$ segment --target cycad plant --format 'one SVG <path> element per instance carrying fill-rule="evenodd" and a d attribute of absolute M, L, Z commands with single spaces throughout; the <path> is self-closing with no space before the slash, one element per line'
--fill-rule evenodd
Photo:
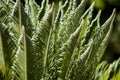
<path fill-rule="evenodd" d="M 19 1 L 21 0 L 16 0 L 16 3 L 11 0 L 0 0 L 0 78 L 4 80 L 92 80 L 94 76 L 95 70 L 100 61 L 101 58 L 104 52 L 109 41 L 112 30 L 112 26 L 115 16 L 115 10 L 113 10 L 113 13 L 103 25 L 100 25 L 99 19 L 100 19 L 101 12 L 100 10 L 94 19 L 92 15 L 94 8 L 94 2 L 86 11 L 85 8 L 86 4 L 88 0 L 82 0 L 81 2 L 78 0 L 68 0 L 64 1 L 61 0 L 56 3 L 57 2 L 50 3 L 49 0 L 43 0 L 40 6 L 34 1 L 36 0 L 25 0 L 25 5 L 24 5 Z"/>

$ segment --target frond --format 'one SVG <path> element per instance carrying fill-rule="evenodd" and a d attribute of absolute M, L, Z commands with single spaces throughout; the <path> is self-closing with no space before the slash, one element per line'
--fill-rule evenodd
<path fill-rule="evenodd" d="M 43 77 L 42 75 L 43 79 L 44 79 L 46 75 L 47 60 L 48 53 L 49 55 L 48 49 L 50 42 L 49 43 L 51 36 L 51 32 L 53 27 L 51 17 L 52 19 L 52 14 L 54 6 L 52 6 L 49 11 L 45 14 L 43 18 L 40 22 L 34 33 L 32 38 L 33 44 L 33 45 L 35 49 L 36 54 L 37 54 L 41 57 L 39 58 L 41 62 L 40 62 L 42 65 L 40 67 L 44 68 L 40 70 L 43 72 Z"/>
<path fill-rule="evenodd" d="M 18 28 L 20 26 L 18 25 L 22 26 L 23 25 L 26 26 L 26 30 L 27 36 L 28 34 L 31 38 L 32 36 L 32 35 L 34 27 L 31 21 L 29 16 L 25 11 L 23 6 L 19 1 L 20 0 L 17 0 L 17 1 L 14 5 L 14 9 L 13 7 L 12 12 L 10 15 L 10 19 L 11 18 L 13 22 L 14 20 L 14 22 Z M 20 27 L 19 30 L 17 31 L 20 31 Z M 20 25 L 21 23 L 22 25 Z M 21 22 L 20 23 L 20 21 L 21 21 Z"/>
<path fill-rule="evenodd" d="M 9 31 L 9 28 L 5 24 L 2 24 L 0 23 L 0 25 L 1 27 L 0 27 L 0 35 L 1 35 L 0 37 L 1 37 L 1 46 L 2 46 L 2 52 L 0 52 L 1 53 L 4 55 L 4 58 L 3 59 L 4 59 L 4 64 L 5 64 L 5 74 L 4 74 L 6 79 L 8 79 L 9 80 L 9 78 L 7 76 L 10 76 L 9 74 L 11 74 L 11 71 L 12 69 L 11 69 L 11 66 L 13 61 L 12 59 L 12 56 L 14 56 L 15 55 L 16 45 Z M 6 36 L 5 36 L 6 35 Z M 12 76 L 11 77 L 12 77 Z"/>
<path fill-rule="evenodd" d="M 103 73 L 100 75 L 97 74 L 102 73 L 98 70 L 102 67 L 106 65 L 109 67 L 106 63 L 100 64 L 100 67 L 98 67 L 96 73 L 95 70 L 96 68 L 99 63 L 102 56 L 107 46 L 110 39 L 110 36 L 112 32 L 112 27 L 115 16 L 115 11 L 114 9 L 112 14 L 106 21 L 103 25 L 100 25 L 100 18 L 101 12 L 100 10 L 94 19 L 93 18 L 94 2 L 86 11 L 86 5 L 88 0 L 61 0 L 56 3 L 55 2 L 51 3 L 47 0 L 43 0 L 41 4 L 42 5 L 38 5 L 35 0 L 25 0 L 25 6 L 19 1 L 21 0 L 16 0 L 16 3 L 11 0 L 0 0 L 0 79 L 11 80 L 80 80 L 78 79 L 87 80 L 89 77 L 89 80 L 101 78 L 102 80 L 105 74 Z M 119 68 L 118 67 L 119 60 L 110 65 L 110 69 L 105 68 L 105 73 L 107 73 L 107 76 L 106 80 L 107 79 L 111 73 L 108 73 L 108 72 L 112 71 L 111 67 L 115 69 Z M 120 73 L 116 72 L 117 74 L 111 77 L 114 78 L 118 79 L 119 74 Z"/>
<path fill-rule="evenodd" d="M 100 63 L 96 69 L 95 76 L 94 75 L 94 80 L 109 80 L 107 79 L 114 80 L 119 80 L 120 78 L 120 67 L 119 69 L 120 63 L 120 59 L 117 60 L 113 62 L 114 63 L 109 64 L 106 62 L 105 61 Z"/>

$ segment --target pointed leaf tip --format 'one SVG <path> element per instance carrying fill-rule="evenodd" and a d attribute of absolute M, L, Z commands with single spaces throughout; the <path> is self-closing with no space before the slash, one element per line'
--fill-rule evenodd
<path fill-rule="evenodd" d="M 113 11 L 112 16 L 113 14 L 113 20 L 114 20 L 116 13 L 116 8 L 114 8 Z"/>
<path fill-rule="evenodd" d="M 112 19 L 112 23 L 114 21 L 116 13 L 116 9 L 113 9 L 113 11 L 109 19 Z"/>
<path fill-rule="evenodd" d="M 106 28 L 106 26 L 108 26 L 112 24 L 113 24 L 113 22 L 115 18 L 116 13 L 116 9 L 113 9 L 113 11 L 111 15 L 101 27 Z"/>

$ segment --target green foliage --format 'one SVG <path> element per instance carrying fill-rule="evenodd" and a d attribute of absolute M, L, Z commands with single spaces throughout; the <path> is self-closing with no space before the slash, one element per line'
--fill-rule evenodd
<path fill-rule="evenodd" d="M 95 78 L 95 80 L 119 80 L 120 78 L 120 59 L 117 60 L 113 62 L 114 63 L 108 64 L 108 63 L 104 61 L 105 62 L 100 63 L 96 69 Z"/>
<path fill-rule="evenodd" d="M 89 79 L 89 80 L 93 79 L 95 71 L 96 68 L 99 63 L 102 56 L 110 39 L 110 36 L 112 31 L 112 27 L 115 16 L 115 10 L 113 10 L 113 13 L 103 25 L 100 25 L 99 21 L 101 13 L 101 11 L 100 10 L 94 19 L 93 19 L 92 15 L 94 8 L 94 2 L 85 12 L 85 8 L 87 1 L 88 0 L 82 0 L 78 6 L 77 4 L 78 0 L 73 0 L 59 1 L 59 6 L 58 3 L 49 3 L 49 0 L 43 0 L 43 1 L 40 7 L 38 4 L 34 1 L 36 0 L 25 0 L 25 8 L 20 1 L 21 0 L 16 0 L 18 1 L 14 2 L 11 0 L 5 1 L 7 0 L 0 0 L 0 43 L 0 78 L 4 80 L 80 80 L 80 79 L 84 80 Z"/>

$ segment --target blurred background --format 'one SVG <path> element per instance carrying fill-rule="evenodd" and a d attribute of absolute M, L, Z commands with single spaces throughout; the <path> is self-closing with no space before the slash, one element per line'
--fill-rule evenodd
<path fill-rule="evenodd" d="M 110 63 L 119 58 L 120 56 L 120 0 L 90 0 L 91 1 L 87 4 L 89 5 L 94 1 L 95 3 L 95 9 L 94 13 L 96 14 L 96 11 L 97 13 L 100 8 L 102 11 L 101 20 L 101 24 L 103 24 L 103 23 L 111 14 L 113 9 L 116 8 L 117 13 L 116 16 L 113 27 L 113 34 L 112 32 L 110 43 L 109 43 L 107 48 L 103 56 L 102 60 L 106 60 Z"/>

